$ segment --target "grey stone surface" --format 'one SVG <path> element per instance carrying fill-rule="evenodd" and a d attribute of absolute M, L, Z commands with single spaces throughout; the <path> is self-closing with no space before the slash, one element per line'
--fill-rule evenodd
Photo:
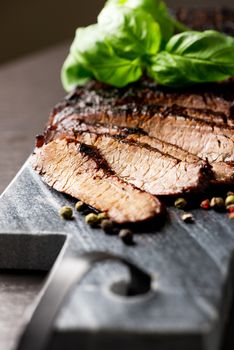
<path fill-rule="evenodd" d="M 0 263 L 11 268 L 19 264 L 29 269 L 37 267 L 43 269 L 49 268 L 64 241 L 64 235 L 68 234 L 67 252 L 80 253 L 86 251 L 98 250 L 116 253 L 128 258 L 151 273 L 154 278 L 152 291 L 148 295 L 128 298 L 114 295 L 109 289 L 110 283 L 127 278 L 126 270 L 117 264 L 104 263 L 94 268 L 81 285 L 76 287 L 58 316 L 55 327 L 53 349 L 64 349 L 65 343 L 67 349 L 77 349 L 77 346 L 95 349 L 111 347 L 113 349 L 121 347 L 125 349 L 133 346 L 137 349 L 173 350 L 188 350 L 218 350 L 233 291 L 232 274 L 232 260 L 234 245 L 234 222 L 229 220 L 226 215 L 210 211 L 194 210 L 195 223 L 189 226 L 181 221 L 179 210 L 169 209 L 169 218 L 166 225 L 154 232 L 137 234 L 135 247 L 126 247 L 116 236 L 108 236 L 98 229 L 92 229 L 86 225 L 81 214 L 75 213 L 74 221 L 63 221 L 58 214 L 58 209 L 63 205 L 73 205 L 75 200 L 54 191 L 44 184 L 27 163 L 13 182 L 2 195 L 0 202 L 0 245 L 13 252 L 12 256 L 8 256 L 0 250 Z"/>
<path fill-rule="evenodd" d="M 44 283 L 45 275 L 44 273 L 27 272 L 23 271 L 19 272 L 0 271 L 0 350 L 12 350 L 16 343 L 17 338 L 24 326 L 24 315 L 27 308 L 33 301 Z"/>

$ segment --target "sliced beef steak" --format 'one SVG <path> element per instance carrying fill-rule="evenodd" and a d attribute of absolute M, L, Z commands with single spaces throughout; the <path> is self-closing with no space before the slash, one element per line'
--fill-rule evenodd
<path fill-rule="evenodd" d="M 200 163 L 204 164 L 204 160 L 173 144 L 163 141 L 156 137 L 149 136 L 147 132 L 140 128 L 135 128 L 123 127 L 115 125 L 110 124 L 98 123 L 94 123 L 79 121 L 73 119 L 68 122 L 66 121 L 59 123 L 55 130 L 46 129 L 44 137 L 44 141 L 47 143 L 51 140 L 59 137 L 64 136 L 76 137 L 76 135 L 82 132 L 87 132 L 99 134 L 104 134 L 108 135 L 117 136 L 124 138 L 129 141 L 142 143 L 150 146 L 165 154 L 167 154 L 179 160 L 185 161 L 191 163 Z"/>
<path fill-rule="evenodd" d="M 66 110 L 60 111 L 59 115 L 55 115 L 50 122 L 50 128 L 56 128 L 55 133 L 59 133 L 63 130 L 73 130 L 80 121 L 113 125 L 123 128 L 141 129 L 149 135 L 167 143 L 171 143 L 200 158 L 208 160 L 214 168 L 217 183 L 222 182 L 228 183 L 233 182 L 234 174 L 233 161 L 234 163 L 234 128 L 222 125 L 214 121 L 203 120 L 187 115 L 179 115 L 177 106 L 175 110 L 171 108 L 153 105 L 151 106 L 143 105 L 145 106 L 129 106 L 117 106 L 109 109 L 104 107 L 98 106 L 96 108 L 88 107 L 67 114 Z M 167 152 L 170 154 L 173 150 Z"/>
<path fill-rule="evenodd" d="M 152 147 L 157 149 L 163 153 L 168 154 L 182 161 L 195 164 L 206 167 L 206 175 L 210 174 L 209 166 L 204 164 L 204 160 L 180 147 L 165 141 L 161 141 L 161 140 L 155 137 L 151 137 L 146 134 L 142 129 L 138 128 L 129 128 L 123 127 L 111 126 L 107 124 L 95 124 L 78 122 L 73 130 L 75 132 L 77 130 L 94 132 L 99 133 L 107 133 L 113 135 L 125 135 L 126 139 L 133 142 L 135 141 L 146 144 L 150 145 Z M 234 182 L 234 167 L 232 163 L 225 163 L 221 161 L 219 162 L 213 162 L 212 164 L 213 176 L 210 176 L 210 181 L 215 184 L 220 183 L 220 184 L 224 183 L 228 184 Z M 204 176 L 204 169 L 202 172 Z"/>
<path fill-rule="evenodd" d="M 96 149 L 81 143 L 73 142 L 63 139 L 58 139 L 36 149 L 35 153 L 32 158 L 32 164 L 34 168 L 42 177 L 45 182 L 57 190 L 68 194 L 83 201 L 93 207 L 107 213 L 112 220 L 120 224 L 127 222 L 139 222 L 151 219 L 162 213 L 163 209 L 162 205 L 157 198 L 136 188 L 117 177 Z"/>
<path fill-rule="evenodd" d="M 234 161 L 234 128 L 226 126 L 222 126 L 218 123 L 189 116 L 178 113 L 178 110 L 170 109 L 158 106 L 127 106 L 107 109 L 98 106 L 95 110 L 89 108 L 71 113 L 67 115 L 65 110 L 51 120 L 51 126 L 67 129 L 74 127 L 77 121 L 91 122 L 101 123 L 123 127 L 134 128 L 140 128 L 149 135 L 176 145 L 193 154 L 205 159 L 206 157 L 211 162 L 217 161 L 230 162 Z"/>
<path fill-rule="evenodd" d="M 48 143 L 51 140 L 62 137 L 75 137 L 83 132 L 93 133 L 98 134 L 103 134 L 113 136 L 118 136 L 119 138 L 127 140 L 132 142 L 136 142 L 149 145 L 152 148 L 156 148 L 160 152 L 171 156 L 179 160 L 186 161 L 190 163 L 197 163 L 204 164 L 204 161 L 198 157 L 174 145 L 167 142 L 162 141 L 158 138 L 149 136 L 145 131 L 139 128 L 135 128 L 123 127 L 109 124 L 93 123 L 78 121 L 73 119 L 68 122 L 67 121 L 59 123 L 59 124 L 56 128 L 51 130 L 50 128 L 46 129 L 44 136 L 44 142 Z"/>
<path fill-rule="evenodd" d="M 77 132 L 85 131 L 99 134 L 120 135 L 124 136 L 128 141 L 143 143 L 155 148 L 162 153 L 170 155 L 179 160 L 190 163 L 195 163 L 199 166 L 204 167 L 204 160 L 197 156 L 175 145 L 159 139 L 155 137 L 150 137 L 146 132 L 139 128 L 118 127 L 117 125 L 94 123 L 82 122 L 72 119 L 70 119 L 68 123 L 66 119 L 57 125 L 59 126 L 54 130 L 46 130 L 45 137 L 46 142 L 51 139 L 58 137 L 62 135 L 74 137 Z M 234 182 L 234 167 L 231 163 L 219 161 L 212 163 L 213 177 L 209 177 L 212 183 L 224 183 L 226 184 Z M 207 168 L 206 173 L 211 173 Z"/>
<path fill-rule="evenodd" d="M 129 140 L 123 136 L 113 136 L 105 134 L 101 134 L 86 132 L 76 132 L 76 140 L 83 143 L 94 146 L 106 160 L 109 165 L 119 177 L 131 184 L 154 195 L 177 195 L 185 192 L 200 191 L 206 188 L 209 184 L 209 180 L 212 175 L 209 165 L 204 162 L 186 162 L 174 157 L 144 143 L 139 142 L 135 140 Z"/>
<path fill-rule="evenodd" d="M 232 162 L 234 159 L 234 136 L 233 129 L 229 128 L 221 127 L 211 123 L 184 117 L 173 114 L 166 115 L 162 112 L 159 112 L 152 115 L 144 116 L 139 118 L 139 122 L 137 126 L 148 132 L 149 136 L 154 136 L 164 141 L 164 140 L 176 145 L 204 159 L 207 158 L 211 163 L 220 161 L 225 162 Z"/>
<path fill-rule="evenodd" d="M 57 190 L 71 195 L 102 211 L 107 211 L 111 219 L 119 223 L 142 221 L 152 218 L 162 212 L 162 204 L 151 194 L 166 195 L 205 189 L 209 181 L 216 183 L 234 183 L 234 79 L 216 84 L 205 84 L 189 88 L 177 90 L 159 86 L 147 77 L 122 89 L 115 88 L 93 81 L 82 87 L 78 87 L 53 109 L 44 135 L 37 139 L 37 147 L 33 159 L 33 167 L 43 177 L 44 181 Z M 230 23 L 234 16 L 234 12 L 202 10 L 203 18 L 200 10 L 186 11 L 181 10 L 177 12 L 179 18 L 186 22 L 195 29 L 204 29 L 213 28 L 234 35 L 234 31 Z"/>

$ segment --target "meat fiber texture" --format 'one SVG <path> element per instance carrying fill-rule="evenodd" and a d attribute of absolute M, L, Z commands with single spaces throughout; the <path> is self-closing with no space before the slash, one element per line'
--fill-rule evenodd
<path fill-rule="evenodd" d="M 106 162 L 100 155 L 96 149 L 77 142 L 58 139 L 51 142 L 36 150 L 31 160 L 34 168 L 42 177 L 45 182 L 57 190 L 63 192 L 80 199 L 86 203 L 99 210 L 106 213 L 112 220 L 120 224 L 127 222 L 135 222 L 149 220 L 162 213 L 163 209 L 162 205 L 157 198 L 132 186 L 118 178 L 109 168 Z"/>

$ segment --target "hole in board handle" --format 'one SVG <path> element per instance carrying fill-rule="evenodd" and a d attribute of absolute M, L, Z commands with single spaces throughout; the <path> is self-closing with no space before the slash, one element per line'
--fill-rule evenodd
<path fill-rule="evenodd" d="M 124 280 L 120 280 L 120 281 L 113 282 L 109 287 L 110 292 L 111 292 L 116 295 L 126 297 L 134 297 L 144 295 L 150 292 L 151 288 L 150 285 L 143 286 L 142 287 L 140 290 L 131 288 L 131 287 L 128 281 Z"/>

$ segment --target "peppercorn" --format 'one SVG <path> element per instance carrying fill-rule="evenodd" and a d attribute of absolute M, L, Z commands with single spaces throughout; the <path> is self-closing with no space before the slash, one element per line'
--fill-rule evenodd
<path fill-rule="evenodd" d="M 234 213 L 234 204 L 232 204 L 226 207 L 226 208 L 229 213 Z"/>
<path fill-rule="evenodd" d="M 226 207 L 230 205 L 233 205 L 234 203 L 234 195 L 230 195 L 226 197 L 225 204 Z"/>
<path fill-rule="evenodd" d="M 185 213 L 181 215 L 181 219 L 186 223 L 192 223 L 194 222 L 194 218 L 192 214 L 190 213 Z"/>
<path fill-rule="evenodd" d="M 84 202 L 80 201 L 79 201 L 75 204 L 75 208 L 78 212 L 82 212 L 85 208 L 86 206 Z"/>
<path fill-rule="evenodd" d="M 227 193 L 227 197 L 228 196 L 234 195 L 234 192 L 230 191 L 228 191 Z"/>
<path fill-rule="evenodd" d="M 71 220 L 73 217 L 73 211 L 71 207 L 67 206 L 64 206 L 59 209 L 59 214 L 63 219 L 67 220 Z"/>
<path fill-rule="evenodd" d="M 122 229 L 121 231 L 120 229 L 119 236 L 124 243 L 128 245 L 132 245 L 133 243 L 133 232 L 131 230 L 127 229 Z"/>
<path fill-rule="evenodd" d="M 210 209 L 210 203 L 209 199 L 206 199 L 202 201 L 200 205 L 200 206 L 202 209 L 206 209 L 206 210 Z"/>
<path fill-rule="evenodd" d="M 210 207 L 217 211 L 219 211 L 223 210 L 225 204 L 223 198 L 219 197 L 213 197 L 210 202 Z"/>
<path fill-rule="evenodd" d="M 108 218 L 108 216 L 106 212 L 102 212 L 97 215 L 99 222 L 101 222 L 103 220 Z"/>
<path fill-rule="evenodd" d="M 182 209 L 186 207 L 187 203 L 187 201 L 183 198 L 179 198 L 174 202 L 174 206 L 179 209 Z"/>
<path fill-rule="evenodd" d="M 229 213 L 228 217 L 230 218 L 228 219 L 234 219 L 234 212 L 230 213 Z"/>
<path fill-rule="evenodd" d="M 94 227 L 98 224 L 98 219 L 97 215 L 93 213 L 89 213 L 89 214 L 85 216 L 85 222 L 91 226 Z"/>
<path fill-rule="evenodd" d="M 104 231 L 104 232 L 109 234 L 113 233 L 114 226 L 112 221 L 107 219 L 103 219 L 101 222 L 100 226 Z"/>

